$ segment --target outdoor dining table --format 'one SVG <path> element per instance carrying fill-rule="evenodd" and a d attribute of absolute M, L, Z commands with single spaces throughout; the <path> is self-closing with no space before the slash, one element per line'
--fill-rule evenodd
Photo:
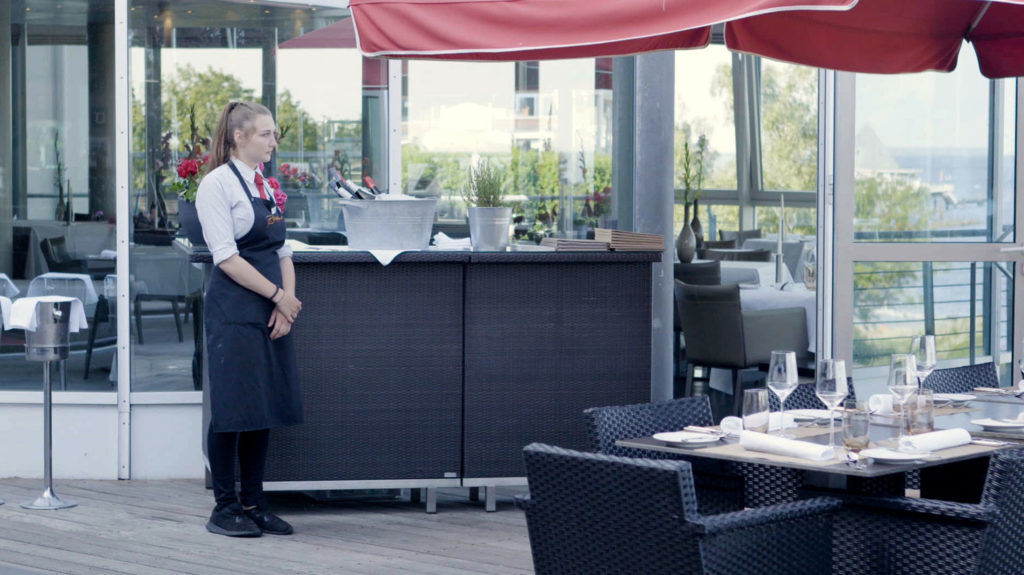
<path fill-rule="evenodd" d="M 736 440 L 727 439 L 716 443 L 690 447 L 667 443 L 650 437 L 630 438 L 616 441 L 616 446 L 648 450 L 687 456 L 783 467 L 842 477 L 878 478 L 883 476 L 981 458 L 1016 441 L 1024 444 L 1024 432 L 986 432 L 969 421 L 986 418 L 1013 418 L 1024 410 L 1024 400 L 1018 404 L 974 399 L 964 408 L 943 407 L 936 410 L 936 429 L 966 428 L 976 438 L 989 438 L 1006 441 L 1005 445 L 988 445 L 970 444 L 934 452 L 928 457 L 903 463 L 882 463 L 873 461 L 861 467 L 846 463 L 838 424 L 836 430 L 837 456 L 831 460 L 821 461 L 805 460 L 794 457 L 751 451 L 742 448 Z M 880 442 L 893 441 L 898 434 L 897 419 L 893 417 L 880 418 L 873 416 L 871 428 L 872 448 Z M 788 430 L 799 440 L 827 445 L 829 439 L 828 424 L 804 426 Z"/>

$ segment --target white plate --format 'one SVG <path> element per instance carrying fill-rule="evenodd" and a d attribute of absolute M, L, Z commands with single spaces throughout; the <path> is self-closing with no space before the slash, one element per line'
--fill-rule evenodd
<path fill-rule="evenodd" d="M 970 420 L 972 424 L 980 426 L 988 430 L 1007 430 L 1024 428 L 1024 421 L 1014 421 L 998 420 L 987 418 L 985 419 Z"/>
<path fill-rule="evenodd" d="M 824 409 L 790 409 L 785 412 L 792 415 L 796 421 L 802 421 L 823 419 L 827 420 L 830 416 L 829 411 Z M 835 417 L 840 417 L 839 412 L 837 411 L 832 414 Z"/>
<path fill-rule="evenodd" d="M 951 393 L 949 394 L 937 393 L 933 394 L 934 402 L 964 403 L 976 399 L 976 396 L 968 394 L 961 394 Z"/>
<path fill-rule="evenodd" d="M 859 451 L 860 458 L 870 458 L 881 463 L 903 463 L 921 460 L 931 454 L 927 453 L 907 453 L 885 448 L 872 448 Z"/>
<path fill-rule="evenodd" d="M 693 445 L 713 443 L 718 441 L 722 438 L 716 435 L 684 431 L 677 431 L 675 432 L 667 432 L 657 433 L 653 435 L 654 439 L 670 443 L 675 443 Z"/>

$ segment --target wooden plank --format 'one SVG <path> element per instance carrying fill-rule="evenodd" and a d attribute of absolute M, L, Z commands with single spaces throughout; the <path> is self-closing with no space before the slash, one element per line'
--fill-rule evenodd
<path fill-rule="evenodd" d="M 521 575 L 533 572 L 524 518 L 506 495 L 500 513 L 485 513 L 480 502 L 469 502 L 464 489 L 445 490 L 438 494 L 439 514 L 424 514 L 422 506 L 403 501 L 369 501 L 313 502 L 301 496 L 270 494 L 274 508 L 297 527 L 294 537 L 265 536 L 257 539 L 234 539 L 207 534 L 204 526 L 213 504 L 211 494 L 197 481 L 61 481 L 55 487 L 60 496 L 80 502 L 77 508 L 52 512 L 22 510 L 16 502 L 33 498 L 40 489 L 38 480 L 0 479 L 0 489 L 7 500 L 4 529 L 0 529 L 0 575 L 5 565 L 40 570 L 29 573 L 107 574 L 140 573 L 163 575 L 198 573 L 209 575 L 333 572 L 377 574 L 390 573 Z"/>

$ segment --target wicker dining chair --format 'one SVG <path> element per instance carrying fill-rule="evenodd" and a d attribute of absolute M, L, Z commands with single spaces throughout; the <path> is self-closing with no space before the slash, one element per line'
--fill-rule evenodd
<path fill-rule="evenodd" d="M 583 411 L 592 450 L 609 455 L 655 459 L 683 459 L 693 463 L 699 506 L 702 513 L 724 512 L 750 507 L 759 507 L 796 500 L 802 496 L 803 472 L 795 469 L 755 464 L 715 461 L 660 452 L 619 447 L 615 445 L 616 440 L 648 436 L 661 432 L 682 430 L 688 425 L 706 426 L 713 425 L 710 401 L 707 395 L 666 401 L 618 406 L 591 408 Z"/>
<path fill-rule="evenodd" d="M 534 569 L 538 575 L 575 573 L 596 574 L 642 573 L 646 575 L 710 573 L 757 573 L 763 575 L 828 574 L 831 557 L 831 518 L 840 504 L 832 497 L 803 500 L 766 508 L 716 515 L 703 515 L 698 511 L 691 468 L 689 462 L 628 458 L 581 452 L 535 443 L 523 449 L 530 493 L 516 500 L 525 511 Z"/>
<path fill-rule="evenodd" d="M 994 362 L 987 362 L 978 364 L 935 370 L 922 382 L 922 388 L 931 389 L 936 393 L 971 393 L 975 387 L 1000 387 L 1000 382 Z"/>
<path fill-rule="evenodd" d="M 690 425 L 701 426 L 713 425 L 711 406 L 708 396 L 699 396 L 668 401 L 618 406 L 590 408 L 583 412 L 586 423 L 591 449 L 595 452 L 618 456 L 654 459 L 683 459 L 693 463 L 699 510 L 705 514 L 719 513 L 742 510 L 745 505 L 743 476 L 726 472 L 720 462 L 701 458 L 692 458 L 661 452 L 620 447 L 615 444 L 616 440 L 648 436 L 661 432 L 678 431 Z"/>
<path fill-rule="evenodd" d="M 1024 449 L 996 451 L 991 457 L 980 503 L 970 504 L 902 497 L 872 497 L 842 496 L 844 506 L 836 516 L 833 532 L 833 573 L 864 575 L 882 573 L 945 575 L 963 574 L 988 575 L 1024 573 L 1024 547 L 1021 543 L 1024 525 Z"/>
<path fill-rule="evenodd" d="M 786 409 L 826 409 L 826 407 L 817 396 L 815 392 L 815 383 L 799 384 L 787 398 L 786 403 Z M 781 408 L 778 398 L 775 394 L 770 392 L 769 395 L 769 402 L 772 411 L 777 411 Z M 852 377 L 848 377 L 848 394 L 846 399 L 855 400 L 857 399 Z"/>

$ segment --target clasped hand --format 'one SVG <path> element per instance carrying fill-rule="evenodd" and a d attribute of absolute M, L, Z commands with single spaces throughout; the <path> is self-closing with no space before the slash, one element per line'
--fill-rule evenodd
<path fill-rule="evenodd" d="M 274 340 L 287 335 L 291 329 L 291 324 L 295 321 L 302 306 L 301 301 L 286 291 L 283 296 L 275 305 L 275 309 L 272 311 L 268 326 L 271 329 L 270 338 Z"/>

